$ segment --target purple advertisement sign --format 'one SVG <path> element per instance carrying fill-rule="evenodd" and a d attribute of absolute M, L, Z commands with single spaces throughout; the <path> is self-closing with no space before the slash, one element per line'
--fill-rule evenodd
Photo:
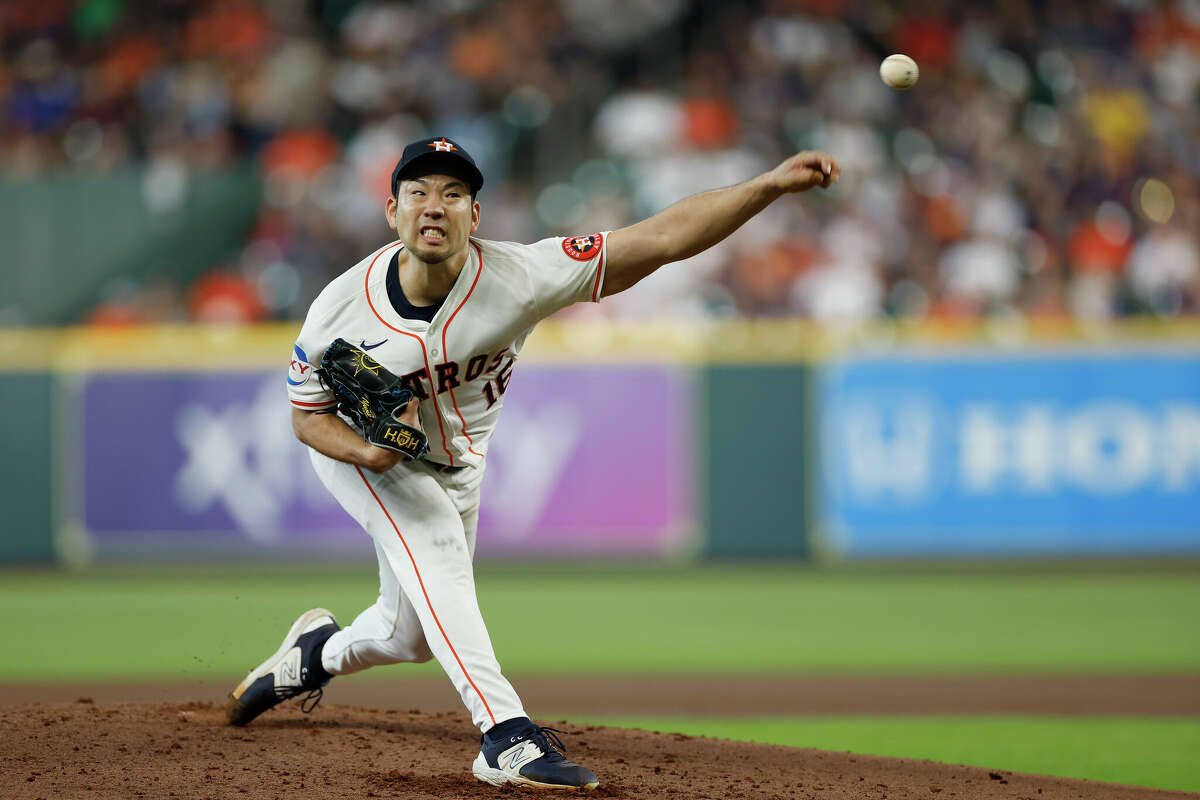
<path fill-rule="evenodd" d="M 78 474 L 79 520 L 98 557 L 141 557 L 189 555 L 373 558 L 374 550 L 367 535 L 346 515 L 315 477 L 305 447 L 294 439 L 282 377 L 276 372 L 110 373 L 88 376 L 81 393 L 83 455 Z M 513 381 L 488 454 L 477 550 L 479 556 L 662 555 L 682 549 L 694 534 L 690 443 L 691 411 L 686 371 L 662 366 L 533 366 L 522 368 Z"/>

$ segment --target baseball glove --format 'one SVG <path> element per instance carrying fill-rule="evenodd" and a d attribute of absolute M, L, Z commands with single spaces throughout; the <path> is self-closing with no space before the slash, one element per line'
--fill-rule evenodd
<path fill-rule="evenodd" d="M 402 381 L 362 350 L 337 337 L 323 355 L 317 374 L 323 386 L 334 395 L 338 403 L 336 409 L 354 422 L 371 444 L 400 452 L 411 459 L 420 459 L 428 450 L 427 436 L 419 429 L 399 420 L 415 395 Z"/>

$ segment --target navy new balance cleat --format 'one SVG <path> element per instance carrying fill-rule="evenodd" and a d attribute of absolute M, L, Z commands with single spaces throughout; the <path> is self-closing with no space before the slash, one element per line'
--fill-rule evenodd
<path fill-rule="evenodd" d="M 529 721 L 528 724 L 505 735 L 499 732 L 495 741 L 491 735 L 495 728 L 482 736 L 481 751 L 472 764 L 472 772 L 478 780 L 497 786 L 508 783 L 526 786 L 556 789 L 595 789 L 600 782 L 592 771 L 568 760 L 563 753 L 565 749 L 555 729 L 540 727 Z"/>
<path fill-rule="evenodd" d="M 246 725 L 265 711 L 304 692 L 309 692 L 301 708 L 307 713 L 319 703 L 324 687 L 333 678 L 320 664 L 320 652 L 328 638 L 340 628 L 331 612 L 318 607 L 307 612 L 294 622 L 278 650 L 269 658 L 246 676 L 231 694 L 226 707 L 227 722 L 233 725 Z"/>

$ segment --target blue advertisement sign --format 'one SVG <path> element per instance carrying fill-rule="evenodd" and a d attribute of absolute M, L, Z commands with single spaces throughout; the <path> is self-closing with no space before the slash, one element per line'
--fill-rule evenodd
<path fill-rule="evenodd" d="M 820 526 L 826 546 L 845 557 L 1157 554 L 1200 552 L 1200 355 L 1159 352 L 1040 355 L 1025 353 L 1013 356 L 909 353 L 877 357 L 852 357 L 827 364 L 820 377 Z"/>

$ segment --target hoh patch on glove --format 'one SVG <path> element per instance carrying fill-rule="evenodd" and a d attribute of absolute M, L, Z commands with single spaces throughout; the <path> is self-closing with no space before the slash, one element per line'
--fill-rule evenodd
<path fill-rule="evenodd" d="M 352 420 L 371 444 L 399 452 L 412 459 L 420 459 L 428 450 L 427 438 L 420 428 L 403 423 L 400 418 L 415 395 L 402 381 L 365 352 L 338 337 L 330 345 L 323 356 L 317 373 L 324 387 L 333 394 L 338 403 L 336 410 Z"/>

